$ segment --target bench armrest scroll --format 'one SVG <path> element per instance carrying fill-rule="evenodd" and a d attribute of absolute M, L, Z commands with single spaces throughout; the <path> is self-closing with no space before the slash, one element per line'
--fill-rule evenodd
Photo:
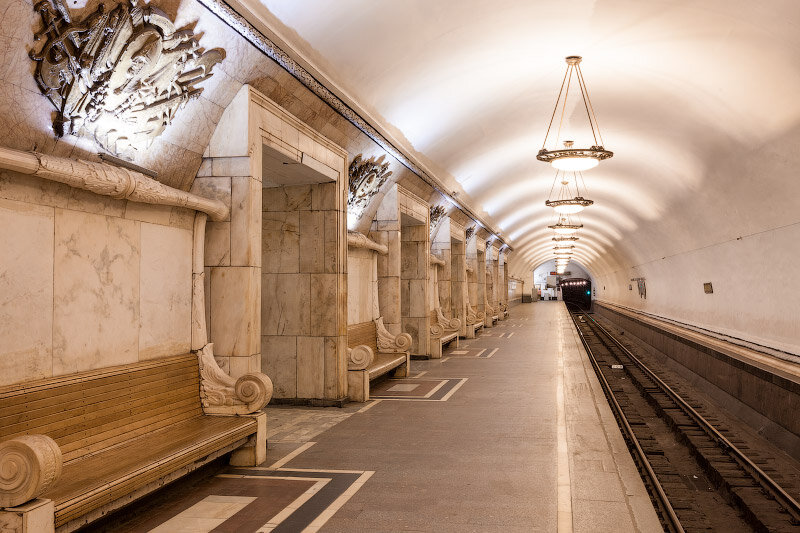
<path fill-rule="evenodd" d="M 39 434 L 18 436 L 0 443 L 0 508 L 7 507 L 15 507 L 40 496 L 53 486 L 60 476 L 62 469 L 62 452 L 54 440 L 48 436 Z"/>
<path fill-rule="evenodd" d="M 375 320 L 378 351 L 382 353 L 408 352 L 412 343 L 412 337 L 407 333 L 401 333 L 396 336 L 390 333 L 385 327 L 381 316 Z"/>
<path fill-rule="evenodd" d="M 372 349 L 366 345 L 359 345 L 351 349 L 348 347 L 348 370 L 363 370 L 370 366 L 374 360 L 374 354 Z"/>
<path fill-rule="evenodd" d="M 259 372 L 244 374 L 236 380 L 220 369 L 213 356 L 213 344 L 209 343 L 197 352 L 200 371 L 201 385 L 201 399 L 204 412 L 211 415 L 241 415 L 253 413 L 261 409 L 270 401 L 273 391 L 273 385 L 269 377 Z"/>

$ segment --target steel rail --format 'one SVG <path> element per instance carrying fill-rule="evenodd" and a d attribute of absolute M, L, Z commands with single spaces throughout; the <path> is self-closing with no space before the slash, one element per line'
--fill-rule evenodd
<path fill-rule="evenodd" d="M 716 440 L 721 447 L 725 449 L 738 464 L 763 488 L 773 495 L 780 504 L 792 517 L 795 523 L 800 523 L 800 504 L 765 472 L 740 450 L 678 394 L 654 373 L 601 325 L 591 317 L 588 317 L 604 334 L 636 364 L 639 369 L 643 372 L 688 415 L 712 438 Z"/>
<path fill-rule="evenodd" d="M 686 533 L 680 521 L 652 467 L 633 430 L 629 423 L 610 386 L 602 372 L 599 364 L 576 320 L 575 313 L 569 313 L 574 323 L 600 383 L 608 399 L 616 417 L 626 434 L 650 480 L 652 486 L 655 491 L 664 515 L 675 533 Z"/>

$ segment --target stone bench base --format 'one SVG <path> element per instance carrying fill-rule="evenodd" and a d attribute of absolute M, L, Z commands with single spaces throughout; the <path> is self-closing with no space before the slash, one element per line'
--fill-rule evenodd
<path fill-rule="evenodd" d="M 410 365 L 410 356 L 406 353 L 379 353 L 375 355 L 373 363 L 364 370 L 348 370 L 348 395 L 350 400 L 358 402 L 365 402 L 369 400 L 369 382 L 383 375 L 391 373 L 393 377 L 408 377 Z"/>

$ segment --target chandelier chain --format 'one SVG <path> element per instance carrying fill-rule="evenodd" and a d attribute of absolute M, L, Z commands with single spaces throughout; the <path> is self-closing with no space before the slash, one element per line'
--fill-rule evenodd
<path fill-rule="evenodd" d="M 562 127 L 566 109 L 566 104 L 568 99 L 569 93 L 569 89 L 571 84 L 571 80 L 573 71 L 573 66 L 569 65 L 567 70 L 568 76 L 566 90 L 564 97 L 558 130 L 556 138 L 556 147 L 560 139 L 560 134 Z"/>
<path fill-rule="evenodd" d="M 597 138 L 599 137 L 600 141 L 599 146 L 604 146 L 598 122 L 592 106 L 589 94 L 579 64 L 577 68 L 579 82 L 582 88 L 581 93 L 584 98 L 584 102 L 592 131 L 593 137 L 597 146 Z M 594 134 L 596 129 L 596 135 Z"/>
<path fill-rule="evenodd" d="M 554 117 L 557 111 L 558 103 L 560 100 L 565 84 L 567 80 L 567 76 L 569 73 L 569 68 L 568 68 L 563 80 L 561 86 L 553 112 L 547 130 L 546 135 L 543 142 L 542 149 L 545 149 L 547 139 L 553 123 Z"/>

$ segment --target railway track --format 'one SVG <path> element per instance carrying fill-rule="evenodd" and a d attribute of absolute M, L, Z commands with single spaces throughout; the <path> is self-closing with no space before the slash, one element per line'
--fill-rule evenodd
<path fill-rule="evenodd" d="M 726 437 L 715 425 L 716 421 L 679 394 L 589 315 L 573 307 L 570 313 L 631 452 L 654 502 L 665 530 L 674 532 L 715 531 L 755 531 L 800 532 L 800 504 L 759 466 L 760 460 L 748 457 L 744 445 Z"/>

